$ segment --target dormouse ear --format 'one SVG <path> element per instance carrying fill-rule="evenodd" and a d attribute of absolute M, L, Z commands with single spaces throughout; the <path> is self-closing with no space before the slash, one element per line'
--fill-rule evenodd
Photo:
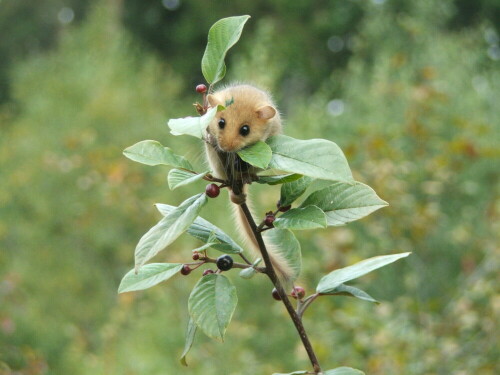
<path fill-rule="evenodd" d="M 211 107 L 213 108 L 217 106 L 218 105 L 222 105 L 222 103 L 217 99 L 215 95 L 211 94 L 210 93 L 207 97 L 207 100 Z"/>
<path fill-rule="evenodd" d="M 274 117 L 276 113 L 276 109 L 271 106 L 267 105 L 268 106 L 265 106 L 258 108 L 256 112 L 258 117 L 259 118 L 263 119 L 268 120 Z"/>

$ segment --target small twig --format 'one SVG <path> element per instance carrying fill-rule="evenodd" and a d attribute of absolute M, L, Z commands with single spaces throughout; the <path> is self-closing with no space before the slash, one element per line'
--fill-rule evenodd
<path fill-rule="evenodd" d="M 248 259 L 243 253 L 239 253 L 239 255 L 248 265 L 252 265 L 252 264 Z"/>
<path fill-rule="evenodd" d="M 302 301 L 301 302 L 298 307 L 297 310 L 297 314 L 302 318 L 303 315 L 306 310 L 313 301 L 321 294 L 318 293 L 316 293 L 309 296 Z"/>
<path fill-rule="evenodd" d="M 282 286 L 271 262 L 266 246 L 255 222 L 246 203 L 240 204 L 249 226 L 250 226 L 259 246 L 266 268 L 266 273 L 275 287 L 293 322 L 298 332 L 316 375 L 322 372 L 320 365 L 301 320 L 301 318 L 295 310 Z"/>

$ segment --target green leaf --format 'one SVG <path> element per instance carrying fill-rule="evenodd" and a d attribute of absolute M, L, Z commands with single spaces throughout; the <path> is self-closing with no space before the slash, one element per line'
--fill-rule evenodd
<path fill-rule="evenodd" d="M 167 180 L 170 189 L 173 190 L 178 187 L 186 185 L 200 180 L 210 172 L 208 171 L 197 174 L 190 172 L 182 170 L 176 169 L 170 169 Z"/>
<path fill-rule="evenodd" d="M 315 206 L 309 206 L 304 208 L 295 208 L 288 211 L 276 218 L 273 224 L 277 228 L 299 230 L 319 228 L 324 228 L 327 226 L 326 217 L 322 210 Z"/>
<path fill-rule="evenodd" d="M 301 247 L 299 242 L 291 230 L 274 228 L 275 229 L 264 232 L 264 236 L 266 243 L 270 243 L 280 248 L 280 253 L 285 259 L 292 270 L 291 281 L 295 281 L 300 276 L 302 264 L 301 257 Z"/>
<path fill-rule="evenodd" d="M 222 79 L 225 75 L 226 69 L 224 61 L 227 52 L 239 39 L 246 21 L 251 17 L 247 15 L 224 18 L 216 22 L 209 30 L 207 45 L 201 63 L 202 71 L 203 75 L 208 83 L 213 84 Z"/>
<path fill-rule="evenodd" d="M 336 181 L 352 181 L 353 177 L 346 159 L 340 148 L 334 143 L 330 141 L 322 139 L 299 140 L 283 135 L 277 135 L 269 138 L 266 142 L 272 149 L 273 155 L 268 167 L 288 172 L 301 174 L 315 178 Z"/>
<path fill-rule="evenodd" d="M 193 169 L 189 161 L 183 157 L 173 153 L 170 148 L 164 146 L 159 142 L 152 140 L 144 140 L 133 145 L 125 149 L 123 153 L 126 157 L 134 161 L 151 166 L 162 165 L 167 165 L 190 170 Z"/>
<path fill-rule="evenodd" d="M 308 374 L 308 371 L 306 370 L 301 370 L 299 371 L 295 371 L 291 373 L 273 373 L 273 375 L 299 375 Z"/>
<path fill-rule="evenodd" d="M 237 304 L 236 288 L 232 285 L 228 278 L 220 274 L 211 274 L 203 276 L 195 286 L 190 295 L 188 301 L 188 305 L 189 313 L 195 324 L 208 336 L 222 341 Z"/>
<path fill-rule="evenodd" d="M 180 359 L 181 364 L 185 366 L 188 366 L 186 359 L 186 357 L 193 344 L 197 328 L 192 319 L 190 317 L 188 324 L 186 332 L 186 339 L 184 349 Z"/>
<path fill-rule="evenodd" d="M 366 375 L 362 371 L 348 367 L 341 367 L 334 369 L 325 371 L 323 375 Z"/>
<path fill-rule="evenodd" d="M 249 147 L 247 147 L 238 151 L 237 152 L 241 159 L 250 164 L 256 167 L 264 169 L 268 166 L 272 156 L 272 152 L 270 147 L 265 143 L 259 140 L 258 142 Z"/>
<path fill-rule="evenodd" d="M 313 178 L 307 176 L 303 176 L 297 180 L 290 182 L 285 183 L 281 186 L 281 190 L 280 201 L 281 206 L 286 206 L 290 205 L 306 191 L 309 186 L 314 180 Z"/>
<path fill-rule="evenodd" d="M 341 295 L 353 297 L 378 304 L 379 302 L 372 297 L 367 293 L 362 290 L 355 287 L 346 285 L 345 284 L 341 284 L 335 288 L 328 293 L 326 294 L 322 293 L 322 295 Z"/>
<path fill-rule="evenodd" d="M 220 229 L 203 218 L 198 216 L 187 230 L 187 233 L 196 238 L 206 243 L 212 243 L 211 247 L 216 250 L 227 253 L 237 254 L 243 252 L 243 249 L 229 236 Z M 162 215 L 167 216 L 177 207 L 164 204 L 156 204 L 156 206 Z M 213 244 L 213 235 L 219 243 Z"/>
<path fill-rule="evenodd" d="M 310 205 L 315 205 L 325 212 L 329 226 L 339 226 L 360 219 L 381 208 L 388 205 L 388 203 L 379 198 L 372 188 L 360 182 L 349 183 L 341 182 L 335 182 L 323 189 L 313 192 L 301 205 L 301 207 L 306 207 Z"/>
<path fill-rule="evenodd" d="M 135 250 L 135 267 L 136 271 L 150 259 L 180 236 L 193 222 L 202 208 L 207 203 L 207 198 L 205 193 L 201 193 L 187 199 L 177 207 L 173 209 L 171 213 L 165 217 L 148 231 L 140 240 Z"/>
<path fill-rule="evenodd" d="M 203 116 L 197 117 L 190 117 L 175 119 L 170 119 L 167 124 L 171 130 L 171 134 L 176 136 L 181 135 L 190 135 L 200 139 L 203 139 L 206 129 L 209 124 L 213 119 L 218 111 L 225 109 L 223 106 L 218 106 L 210 109 Z"/>
<path fill-rule="evenodd" d="M 263 175 L 265 176 L 259 176 L 258 183 L 263 184 L 273 185 L 282 184 L 288 182 L 294 181 L 301 178 L 303 176 L 300 174 L 287 174 L 285 175 L 277 175 L 273 176 L 273 175 L 269 176 Z"/>
<path fill-rule="evenodd" d="M 151 263 L 153 264 L 148 264 L 141 268 L 136 274 L 134 270 L 129 271 L 123 278 L 118 289 L 118 293 L 134 291 L 147 289 L 159 283 L 168 279 L 181 270 L 183 264 L 171 263 Z"/>
<path fill-rule="evenodd" d="M 361 261 L 351 266 L 335 270 L 322 278 L 317 287 L 316 291 L 321 294 L 327 294 L 336 289 L 340 285 L 350 280 L 355 279 L 368 273 L 374 270 L 382 267 L 404 257 L 408 256 L 410 252 L 390 255 L 378 256 Z"/>

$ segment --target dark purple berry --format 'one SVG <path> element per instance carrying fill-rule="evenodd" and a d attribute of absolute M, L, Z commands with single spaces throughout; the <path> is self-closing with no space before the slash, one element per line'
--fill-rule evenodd
<path fill-rule="evenodd" d="M 272 292 L 272 296 L 275 300 L 280 301 L 281 299 L 281 298 L 276 288 L 273 288 Z"/>
<path fill-rule="evenodd" d="M 291 205 L 285 206 L 281 206 L 281 204 L 279 200 L 277 203 L 277 208 L 278 208 L 280 212 L 285 212 L 291 209 Z"/>
<path fill-rule="evenodd" d="M 203 276 L 210 275 L 208 274 L 213 274 L 214 272 L 214 271 L 210 269 L 206 269 L 203 273 Z"/>
<path fill-rule="evenodd" d="M 211 198 L 215 198 L 219 195 L 220 191 L 220 189 L 218 185 L 214 184 L 210 184 L 206 186 L 206 195 Z"/>
<path fill-rule="evenodd" d="M 275 219 L 275 217 L 273 213 L 271 212 L 266 213 L 266 214 L 264 222 L 266 226 L 270 227 L 274 227 L 273 223 Z"/>
<path fill-rule="evenodd" d="M 206 85 L 202 84 L 200 84 L 196 86 L 196 92 L 200 93 L 201 94 L 206 92 L 207 90 L 207 89 Z"/>
<path fill-rule="evenodd" d="M 227 255 L 221 255 L 223 256 L 219 256 L 216 261 L 216 264 L 219 270 L 223 271 L 227 271 L 231 269 L 233 265 L 233 260 L 231 256 Z"/>
<path fill-rule="evenodd" d="M 195 252 L 194 254 L 193 252 L 192 259 L 196 261 L 197 260 L 201 257 L 200 256 L 198 252 Z"/>
<path fill-rule="evenodd" d="M 180 272 L 181 272 L 182 275 L 189 275 L 191 272 L 191 268 L 187 265 L 183 265 L 183 266 Z"/>
<path fill-rule="evenodd" d="M 302 299 L 305 295 L 305 290 L 304 288 L 300 286 L 295 286 L 297 287 L 294 287 L 291 293 L 291 296 L 296 299 Z"/>

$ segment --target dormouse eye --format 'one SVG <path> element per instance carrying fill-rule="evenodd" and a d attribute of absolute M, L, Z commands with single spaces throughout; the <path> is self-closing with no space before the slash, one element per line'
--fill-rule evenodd
<path fill-rule="evenodd" d="M 239 131 L 240 135 L 245 136 L 247 136 L 250 132 L 250 127 L 247 125 L 243 125 L 240 129 Z"/>
<path fill-rule="evenodd" d="M 224 128 L 226 123 L 225 124 L 225 119 L 221 118 L 218 123 L 220 129 L 223 129 Z"/>

